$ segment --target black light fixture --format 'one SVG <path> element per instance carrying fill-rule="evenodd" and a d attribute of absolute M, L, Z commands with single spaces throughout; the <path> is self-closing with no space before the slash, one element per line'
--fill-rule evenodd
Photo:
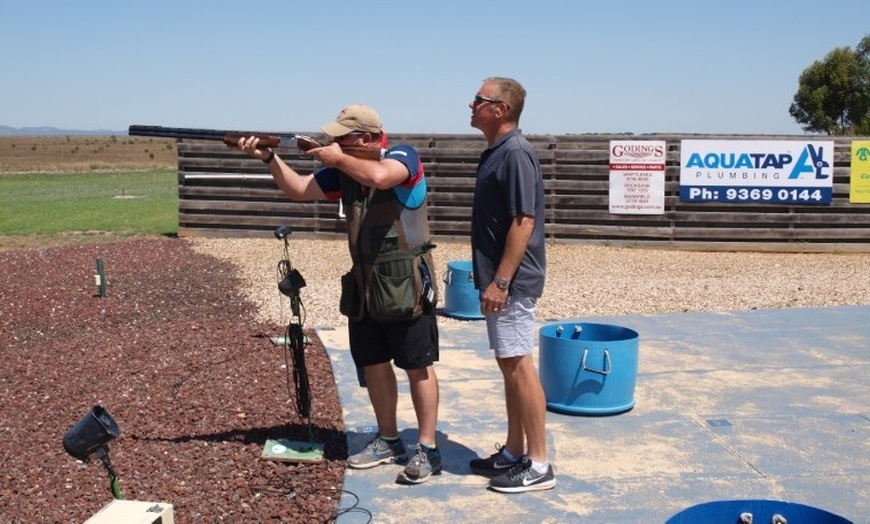
<path fill-rule="evenodd" d="M 67 432 L 63 438 L 63 445 L 68 454 L 81 461 L 88 462 L 93 455 L 99 458 L 109 474 L 111 491 L 115 499 L 122 499 L 116 478 L 109 456 L 107 443 L 121 434 L 120 428 L 105 408 L 97 404 L 73 426 Z"/>

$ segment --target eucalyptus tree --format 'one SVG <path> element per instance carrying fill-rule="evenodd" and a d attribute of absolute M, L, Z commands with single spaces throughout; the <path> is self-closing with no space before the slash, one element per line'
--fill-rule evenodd
<path fill-rule="evenodd" d="M 830 52 L 824 59 L 815 61 L 800 74 L 798 89 L 788 111 L 796 121 L 801 124 L 804 131 L 822 133 L 830 135 L 870 135 L 870 35 L 866 35 L 854 50 L 848 47 L 837 48 Z"/>

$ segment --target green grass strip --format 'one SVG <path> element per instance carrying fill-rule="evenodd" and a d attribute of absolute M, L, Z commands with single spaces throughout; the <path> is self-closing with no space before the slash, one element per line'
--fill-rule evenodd
<path fill-rule="evenodd" d="M 174 170 L 158 170 L 154 171 L 132 172 L 54 174 L 48 173 L 0 175 L 0 235 L 22 235 L 76 232 L 108 231 L 127 235 L 176 234 L 178 221 L 177 178 Z"/>

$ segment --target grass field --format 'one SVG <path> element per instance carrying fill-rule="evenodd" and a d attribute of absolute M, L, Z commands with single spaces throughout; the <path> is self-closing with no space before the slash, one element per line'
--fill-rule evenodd
<path fill-rule="evenodd" d="M 0 248 L 30 247 L 70 242 L 81 243 L 137 235 L 174 235 L 177 230 L 177 190 L 175 141 L 171 139 L 120 137 L 0 137 Z"/>

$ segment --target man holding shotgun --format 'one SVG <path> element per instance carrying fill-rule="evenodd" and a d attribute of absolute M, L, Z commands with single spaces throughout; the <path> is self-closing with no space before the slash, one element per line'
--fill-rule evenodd
<path fill-rule="evenodd" d="M 389 148 L 379 115 L 370 106 L 355 104 L 343 108 L 335 120 L 322 125 L 323 131 L 333 139 L 333 143 L 307 151 L 325 166 L 304 177 L 284 163 L 272 149 L 258 147 L 260 139 L 255 136 L 240 138 L 236 146 L 249 155 L 266 163 L 279 188 L 292 200 L 341 199 L 347 218 L 348 238 L 352 267 L 342 278 L 341 312 L 347 316 L 351 354 L 357 367 L 364 370 L 366 385 L 378 427 L 378 434 L 364 449 L 348 458 L 348 466 L 362 469 L 406 459 L 407 450 L 399 435 L 397 420 L 398 391 L 393 363 L 407 373 L 419 430 L 419 438 L 412 457 L 397 478 L 397 483 L 418 484 L 441 472 L 442 458 L 435 441 L 439 394 L 433 363 L 439 359 L 438 333 L 435 312 L 437 293 L 426 206 L 426 184 L 423 167 L 416 150 L 407 144 Z"/>

